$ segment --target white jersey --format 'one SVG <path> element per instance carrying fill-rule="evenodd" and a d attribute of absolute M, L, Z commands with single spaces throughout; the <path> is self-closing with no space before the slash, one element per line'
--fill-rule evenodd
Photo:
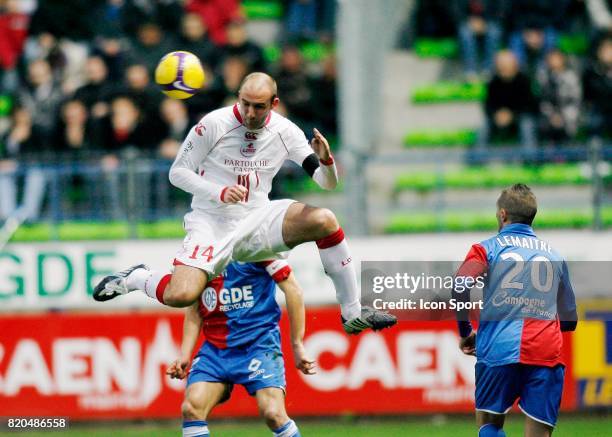
<path fill-rule="evenodd" d="M 271 189 L 273 179 L 287 158 L 301 166 L 307 156 L 313 153 L 303 131 L 288 119 L 272 110 L 262 129 L 251 130 L 244 126 L 237 105 L 216 110 L 206 115 L 188 134 L 170 171 L 170 180 L 175 186 L 193 194 L 192 207 L 193 211 L 217 212 L 234 216 L 242 216 L 251 209 L 259 207 L 269 202 L 268 195 Z M 237 184 L 244 186 L 248 191 L 244 201 L 232 204 L 221 202 L 223 188 Z"/>

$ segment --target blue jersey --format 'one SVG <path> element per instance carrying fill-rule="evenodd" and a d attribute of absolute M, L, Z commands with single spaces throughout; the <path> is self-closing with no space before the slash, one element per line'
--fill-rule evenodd
<path fill-rule="evenodd" d="M 503 227 L 499 234 L 478 244 L 473 245 L 459 271 L 458 276 L 484 276 L 483 302 L 477 338 L 476 351 L 478 361 L 490 366 L 518 363 L 553 367 L 561 362 L 562 335 L 560 321 L 573 321 L 577 319 L 574 293 L 569 278 L 566 262 L 549 244 L 537 238 L 530 226 L 523 224 L 511 224 Z"/>
<path fill-rule="evenodd" d="M 285 280 L 291 272 L 289 265 L 283 260 L 277 260 L 259 263 L 231 263 L 221 275 L 208 283 L 200 298 L 199 305 L 199 313 L 203 320 L 203 332 L 207 341 L 221 349 L 247 346 L 261 337 L 264 333 L 274 331 L 278 332 L 278 324 L 281 312 L 275 299 L 276 283 Z"/>

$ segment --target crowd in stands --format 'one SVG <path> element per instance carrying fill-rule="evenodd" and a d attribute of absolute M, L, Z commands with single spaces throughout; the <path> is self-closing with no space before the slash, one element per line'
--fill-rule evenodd
<path fill-rule="evenodd" d="M 241 80 L 251 71 L 267 71 L 277 79 L 281 104 L 278 109 L 306 129 L 316 125 L 331 138 L 336 135 L 335 62 L 332 54 L 318 65 L 306 65 L 299 45 L 306 41 L 331 42 L 334 0 L 284 0 L 285 16 L 278 43 L 282 50 L 278 62 L 267 63 L 263 48 L 249 38 L 246 18 L 238 0 L 0 0 L 0 174 L 0 220 L 6 218 L 15 207 L 15 169 L 25 162 L 63 162 L 88 159 L 102 164 L 107 171 L 120 166 L 123 150 L 134 147 L 141 155 L 170 160 L 174 158 L 186 133 L 197 120 L 211 110 L 234 103 Z M 166 99 L 152 80 L 155 67 L 162 56 L 173 50 L 186 50 L 198 55 L 205 69 L 207 79 L 203 91 L 186 101 Z M 29 182 L 39 192 L 41 173 L 32 169 L 26 178 L 26 192 Z M 325 111 L 315 111 L 321 105 L 325 105 Z"/>
<path fill-rule="evenodd" d="M 416 14 L 420 35 L 437 37 L 454 36 L 459 42 L 465 78 L 468 82 L 485 81 L 486 97 L 483 107 L 486 120 L 478 135 L 478 148 L 485 149 L 496 138 L 510 138 L 516 135 L 526 152 L 532 152 L 540 145 L 574 144 L 581 133 L 585 137 L 609 137 L 612 129 L 612 108 L 610 103 L 612 96 L 612 17 L 610 0 L 450 0 L 422 0 L 417 7 Z M 583 56 L 570 56 L 560 50 L 559 41 L 561 33 L 588 35 L 589 49 Z"/>

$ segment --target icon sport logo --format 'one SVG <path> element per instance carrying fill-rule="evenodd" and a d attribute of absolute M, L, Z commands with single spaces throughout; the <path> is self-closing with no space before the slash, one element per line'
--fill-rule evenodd
<path fill-rule="evenodd" d="M 257 140 L 257 134 L 254 132 L 247 131 L 245 134 L 245 139 L 249 141 Z"/>

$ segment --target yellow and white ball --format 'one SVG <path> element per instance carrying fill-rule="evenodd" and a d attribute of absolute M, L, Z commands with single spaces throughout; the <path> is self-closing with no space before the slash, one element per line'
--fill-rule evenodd
<path fill-rule="evenodd" d="M 163 93 L 168 96 L 175 99 L 186 99 L 193 96 L 204 84 L 205 77 L 204 70 L 197 56 L 187 51 L 176 51 L 167 54 L 161 59 L 155 70 L 155 81 L 160 86 Z"/>

